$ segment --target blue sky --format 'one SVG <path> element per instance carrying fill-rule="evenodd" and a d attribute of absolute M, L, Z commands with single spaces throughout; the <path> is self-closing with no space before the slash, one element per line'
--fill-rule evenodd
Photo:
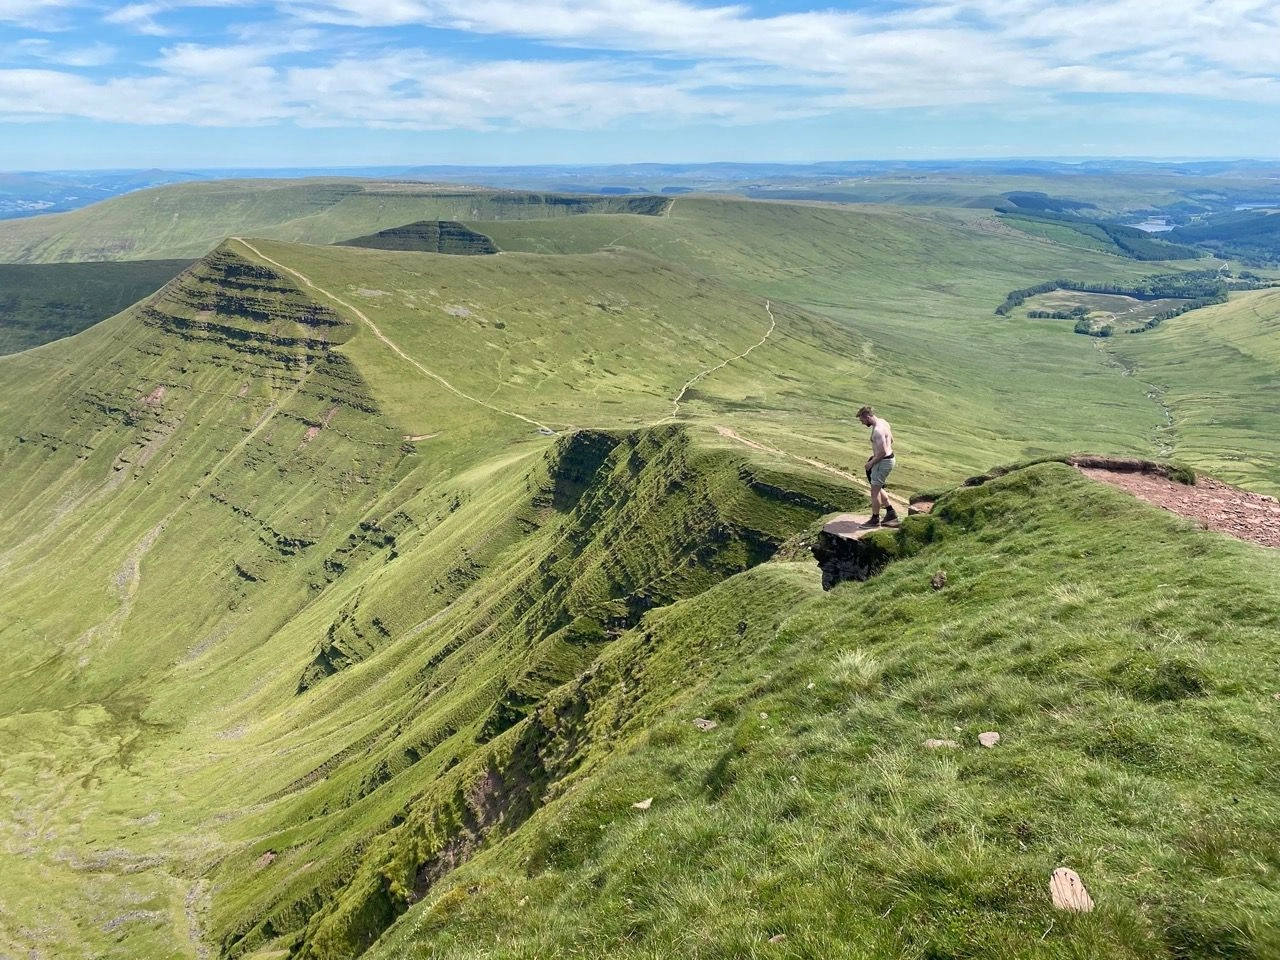
<path fill-rule="evenodd" d="M 0 170 L 147 167 L 183 168 L 468 163 L 482 164 L 743 161 L 1039 156 L 1280 157 L 1280 4 L 1269 0 L 933 0 L 819 6 L 788 0 L 722 5 L 674 0 L 153 0 L 0 0 Z"/>

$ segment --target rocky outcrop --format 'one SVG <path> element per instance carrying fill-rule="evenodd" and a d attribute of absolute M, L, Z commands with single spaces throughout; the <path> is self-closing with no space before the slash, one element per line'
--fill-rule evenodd
<path fill-rule="evenodd" d="M 838 584 L 849 580 L 864 581 L 873 576 L 896 557 L 898 552 L 892 545 L 894 534 L 891 528 L 877 528 L 861 527 L 859 520 L 848 515 L 842 515 L 824 525 L 811 548 L 822 572 L 823 590 L 829 590 Z"/>
<path fill-rule="evenodd" d="M 340 242 L 336 245 L 396 251 L 418 252 L 457 255 L 491 255 L 499 252 L 498 248 L 488 236 L 473 230 L 456 221 L 437 220 L 415 222 Z"/>

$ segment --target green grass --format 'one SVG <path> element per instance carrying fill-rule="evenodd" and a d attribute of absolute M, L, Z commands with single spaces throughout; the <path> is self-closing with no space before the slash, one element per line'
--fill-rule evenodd
<path fill-rule="evenodd" d="M 0 952 L 78 957 L 237 957 L 460 956 L 837 956 L 1199 956 L 1224 943 L 1242 957 L 1274 954 L 1275 859 L 1265 826 L 1275 818 L 1269 641 L 1279 620 L 1275 555 L 1203 532 L 1088 482 L 1062 464 L 1041 464 L 944 498 L 937 519 L 912 522 L 882 577 L 822 595 L 816 566 L 794 558 L 827 512 L 864 508 L 865 495 L 831 467 L 858 474 L 867 441 L 851 412 L 871 400 L 893 421 L 903 460 L 895 489 L 952 484 L 997 464 L 1080 449 L 1150 455 L 1169 438 L 1147 379 L 1186 364 L 1226 393 L 1265 376 L 1275 304 L 1263 290 L 1108 346 L 1151 353 L 1123 358 L 1055 328 L 989 315 L 1003 293 L 1045 276 L 1136 278 L 1142 267 L 1007 234 L 983 215 L 680 199 L 661 217 L 595 215 L 484 227 L 506 253 L 459 257 L 258 241 L 227 243 L 157 295 L 72 338 L 0 359 L 0 554 L 1 734 L 11 744 L 0 769 Z M 1064 861 L 1080 870 L 1102 906 L 1092 918 L 1056 917 L 1047 908 L 1047 872 Z M 1189 429 L 1196 407 L 1165 387 L 1179 419 L 1176 454 L 1196 467 L 1215 460 L 1216 433 Z M 923 753 L 925 737 L 971 738 L 991 724 L 1007 735 L 997 752 Z M 1250 482 L 1274 483 L 1273 433 L 1260 402 Z M 1186 321 L 1215 315 L 1215 340 Z"/>
<path fill-rule="evenodd" d="M 1048 463 L 948 497 L 937 506 L 935 541 L 868 582 L 817 595 L 807 565 L 766 566 L 650 618 L 645 633 L 618 642 L 600 661 L 584 726 L 593 730 L 593 713 L 614 717 L 608 753 L 521 828 L 453 874 L 404 917 L 370 957 L 683 956 L 1035 957 L 1270 956 L 1280 942 L 1273 751 L 1276 672 L 1253 659 L 1280 619 L 1276 556 L 1195 529 Z M 1086 918 L 1057 914 L 1049 906 L 1048 875 L 1061 864 L 1079 870 L 1100 908 Z M 628 695 L 598 677 L 624 676 L 643 650 L 644 672 Z M 975 738 L 984 729 L 1003 733 L 999 747 L 984 751 Z M 927 738 L 957 739 L 959 750 L 926 751 Z M 694 716 L 719 719 L 710 734 L 693 728 Z M 928 580 L 941 567 L 949 585 L 935 593 Z M 632 803 L 653 796 L 651 809 L 637 812 Z"/>
<path fill-rule="evenodd" d="M 188 265 L 188 261 L 161 260 L 130 263 L 13 265 L 0 263 L 0 355 L 18 352 L 54 340 L 71 336 L 120 311 L 157 290 Z"/>
<path fill-rule="evenodd" d="M 762 369 L 750 387 L 720 400 L 700 389 L 687 415 L 725 425 L 788 452 L 822 459 L 856 473 L 865 458 L 864 433 L 853 414 L 868 401 L 893 423 L 902 452 L 898 476 L 909 488 L 955 481 L 999 461 L 1012 461 L 1077 447 L 1153 456 L 1163 415 L 1137 382 L 1123 377 L 1083 337 L 1061 336 L 1055 327 L 991 317 L 989 308 L 1012 289 L 1058 271 L 1089 280 L 1133 281 L 1150 274 L 1153 267 L 1006 234 L 990 216 L 973 212 L 834 207 L 680 198 L 664 218 L 589 217 L 544 224 L 494 223 L 483 227 L 502 249 L 581 253 L 607 246 L 644 250 L 727 285 L 802 307 L 820 321 L 752 357 Z M 750 365 L 726 371 L 743 377 Z"/>

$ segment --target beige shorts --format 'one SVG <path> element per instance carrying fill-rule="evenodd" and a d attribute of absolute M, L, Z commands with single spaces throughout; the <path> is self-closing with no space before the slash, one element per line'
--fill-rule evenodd
<path fill-rule="evenodd" d="M 869 472 L 868 476 L 870 484 L 877 487 L 884 487 L 887 479 L 894 466 L 894 458 L 890 457 L 880 461 L 873 466 Z"/>

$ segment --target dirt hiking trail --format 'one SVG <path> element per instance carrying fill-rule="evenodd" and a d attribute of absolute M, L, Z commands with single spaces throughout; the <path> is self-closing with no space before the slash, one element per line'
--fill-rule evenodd
<path fill-rule="evenodd" d="M 744 437 L 732 429 L 718 424 L 715 428 L 718 434 L 753 449 L 778 455 L 800 462 L 848 480 L 861 487 L 869 490 L 869 484 L 864 477 L 860 477 L 815 459 L 798 456 L 765 443 Z M 905 511 L 908 505 L 906 500 L 886 491 L 887 496 L 891 502 Z"/>
<path fill-rule="evenodd" d="M 1194 521 L 1206 528 L 1266 547 L 1280 548 L 1280 502 L 1276 498 L 1240 489 L 1208 476 L 1199 475 L 1195 486 L 1189 486 L 1152 473 L 1112 470 L 1095 467 L 1077 467 L 1087 476 L 1126 491 L 1143 500 Z"/>

